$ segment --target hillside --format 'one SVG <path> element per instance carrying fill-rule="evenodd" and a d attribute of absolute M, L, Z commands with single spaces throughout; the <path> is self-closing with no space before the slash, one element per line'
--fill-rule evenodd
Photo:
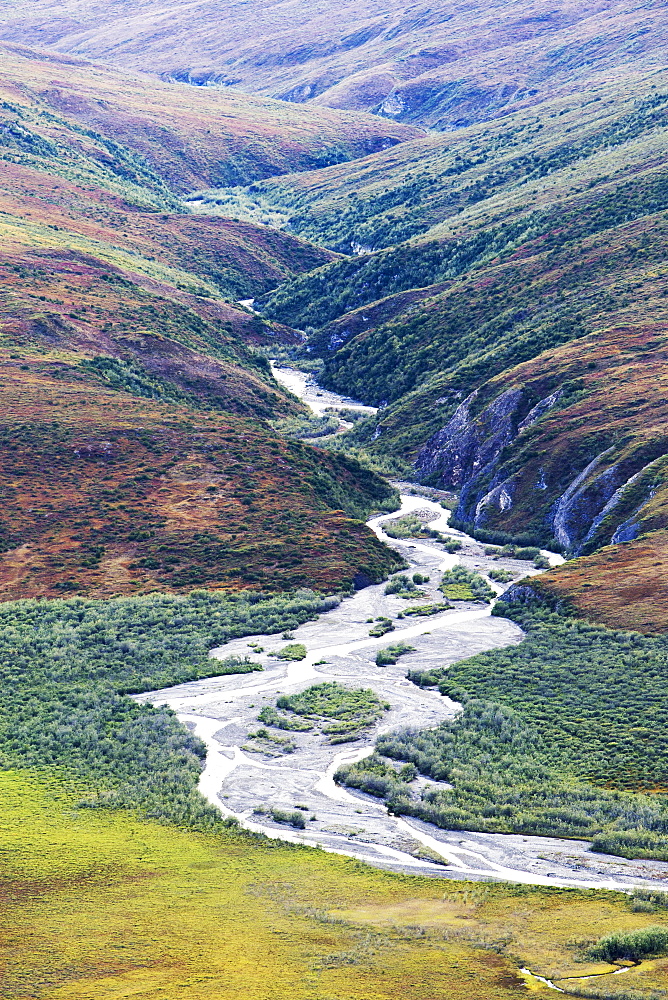
<path fill-rule="evenodd" d="M 412 461 L 421 481 L 459 491 L 458 521 L 492 538 L 522 535 L 577 555 L 665 527 L 661 496 L 666 432 L 662 386 L 668 324 L 665 241 L 668 200 L 663 154 L 668 136 L 668 80 L 658 73 L 622 92 L 612 83 L 575 101 L 560 99 L 544 106 L 540 121 L 520 111 L 499 123 L 463 130 L 446 140 L 430 135 L 358 163 L 262 182 L 234 195 L 240 211 L 271 209 L 282 216 L 284 227 L 335 249 L 358 253 L 286 282 L 263 298 L 265 315 L 310 332 L 309 349 L 324 360 L 323 383 L 382 407 L 376 420 L 359 423 L 349 436 L 350 443 Z M 658 595 L 650 608 L 632 610 L 627 593 L 610 623 L 651 630 L 666 625 L 656 584 L 645 585 Z M 233 196 L 229 191 L 198 194 L 201 209 Z M 555 570 L 544 582 L 564 580 L 572 579 Z M 587 605 L 589 588 L 577 600 Z"/>
<path fill-rule="evenodd" d="M 619 2 L 599 1 L 585 6 L 566 0 L 558 4 L 542 2 L 450 3 L 446 7 L 373 2 L 361 5 L 350 0 L 338 5 L 334 17 L 330 5 L 305 5 L 296 0 L 287 3 L 231 2 L 222 7 L 213 0 L 129 3 L 123 0 L 100 4 L 81 0 L 18 2 L 3 0 L 0 4 L 0 37 L 10 41 L 44 46 L 198 86 L 233 87 L 294 103 L 377 112 L 388 118 L 446 129 L 495 118 L 519 107 L 538 105 L 551 96 L 576 92 L 596 82 L 620 78 L 663 65 L 667 29 L 660 0 L 647 0 L 631 9 Z"/>
<path fill-rule="evenodd" d="M 414 128 L 364 115 L 327 109 L 317 111 L 232 91 L 174 87 L 140 73 L 121 73 L 80 59 L 13 46 L 3 46 L 0 88 L 4 100 L 16 105 L 39 107 L 45 115 L 64 116 L 84 136 L 88 129 L 125 148 L 127 155 L 140 157 L 145 167 L 154 170 L 173 192 L 185 192 L 204 185 L 237 184 L 291 170 L 301 170 L 362 156 L 420 134 Z"/>
<path fill-rule="evenodd" d="M 292 236 L 248 223 L 189 214 L 179 195 L 179 187 L 210 173 L 216 140 L 245 146 L 241 133 L 223 125 L 200 157 L 197 176 L 186 166 L 196 158 L 177 144 L 197 139 L 187 125 L 193 115 L 203 130 L 232 109 L 229 102 L 204 94 L 208 108 L 173 102 L 173 117 L 161 91 L 177 96 L 167 85 L 128 78 L 103 69 L 7 50 L 0 77 L 0 234 L 0 340 L 3 497 L 0 593 L 3 598 L 55 596 L 69 592 L 96 596 L 206 586 L 278 590 L 309 585 L 327 590 L 381 577 L 396 561 L 358 520 L 393 494 L 387 485 L 349 461 L 278 439 L 267 421 L 301 412 L 300 404 L 277 385 L 259 348 L 292 339 L 290 331 L 266 323 L 230 302 L 265 292 L 287 278 L 331 260 L 334 255 Z M 293 165 L 323 142 L 326 129 L 312 123 L 301 148 L 292 137 L 281 154 L 278 133 L 266 145 Z M 239 124 L 254 134 L 253 114 L 268 104 L 240 98 L 235 106 Z M 145 125 L 152 106 L 161 123 L 159 141 Z M 101 107 L 99 130 L 91 128 L 92 109 Z M 144 118 L 131 117 L 133 99 Z M 315 525 L 306 541 L 302 523 Z M 365 134 L 362 121 L 353 142 Z"/>
<path fill-rule="evenodd" d="M 668 998 L 668 707 L 664 691 L 668 650 L 668 83 L 665 2 L 643 0 L 631 10 L 616 0 L 421 5 L 190 0 L 0 0 L 0 851 L 5 862 L 0 892 L 0 997 L 57 1000 L 128 997 L 245 1000 L 503 1000 L 519 991 L 624 1000 Z M 316 417 L 274 374 L 312 403 Z M 395 484 L 370 469 L 401 475 Z"/>

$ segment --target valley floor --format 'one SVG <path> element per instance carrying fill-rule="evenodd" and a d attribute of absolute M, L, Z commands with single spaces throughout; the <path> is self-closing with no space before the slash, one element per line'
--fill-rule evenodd
<path fill-rule="evenodd" d="M 406 680 L 407 669 L 427 669 L 452 663 L 480 652 L 521 642 L 523 633 L 513 622 L 492 616 L 490 605 L 456 603 L 464 610 L 450 610 L 397 629 L 381 638 L 369 638 L 369 620 L 382 616 L 395 619 L 407 603 L 378 585 L 359 591 L 335 609 L 295 630 L 294 637 L 308 648 L 305 660 L 286 664 L 269 656 L 286 644 L 279 636 L 255 636 L 233 641 L 213 651 L 213 656 L 250 655 L 267 667 L 264 675 L 216 677 L 141 696 L 137 699 L 168 705 L 208 745 L 207 765 L 200 782 L 201 792 L 226 815 L 235 815 L 245 828 L 297 843 L 311 844 L 392 870 L 455 878 L 496 879 L 527 884 L 622 889 L 641 884 L 664 885 L 668 880 L 668 862 L 626 860 L 589 852 L 589 843 L 553 838 L 440 830 L 418 820 L 389 816 L 384 805 L 370 796 L 343 789 L 332 780 L 337 767 L 371 754 L 377 735 L 394 728 L 434 726 L 457 712 L 457 705 L 434 691 L 421 689 Z M 392 706 L 386 716 L 362 739 L 338 748 L 314 732 L 288 734 L 296 747 L 291 753 L 262 752 L 248 735 L 259 728 L 258 713 L 280 695 L 299 692 L 316 683 L 334 680 L 349 686 L 370 688 Z M 458 555 L 446 555 L 435 543 L 393 540 L 383 533 L 381 523 L 397 513 L 375 518 L 370 523 L 382 539 L 402 553 L 411 569 L 431 576 L 425 601 L 436 600 L 440 574 L 458 561 L 482 572 L 498 565 L 473 538 L 457 533 L 464 546 Z M 305 832 L 291 829 L 254 810 L 277 808 L 288 812 L 304 806 Z M 415 649 L 393 666 L 377 667 L 374 658 L 379 649 L 406 639 Z M 430 524 L 443 530 L 449 515 L 427 498 L 403 495 L 401 513 L 427 509 L 441 519 Z M 250 647 L 257 643 L 265 648 L 258 656 Z M 415 778 L 414 788 L 427 780 Z"/>
<path fill-rule="evenodd" d="M 396 619 L 407 603 L 378 585 L 363 589 L 317 620 L 300 626 L 293 635 L 307 647 L 306 659 L 286 664 L 269 656 L 285 645 L 285 639 L 260 635 L 232 641 L 212 652 L 217 658 L 250 654 L 266 668 L 263 675 L 215 677 L 139 696 L 138 700 L 167 705 L 207 744 L 207 762 L 199 789 L 223 814 L 235 816 L 245 828 L 276 838 L 319 847 L 388 869 L 451 878 L 496 879 L 527 884 L 622 889 L 635 885 L 664 885 L 668 880 L 668 862 L 631 861 L 590 852 L 588 842 L 541 837 L 440 830 L 418 820 L 390 816 L 383 804 L 372 797 L 339 787 L 332 778 L 338 767 L 371 755 L 378 734 L 402 727 L 426 728 L 455 715 L 459 707 L 433 690 L 420 689 L 405 678 L 408 670 L 441 667 L 484 651 L 519 643 L 523 633 L 514 623 L 491 615 L 491 605 L 457 603 L 457 608 L 406 624 Z M 362 738 L 339 749 L 319 733 L 290 733 L 291 753 L 253 741 L 260 711 L 282 694 L 294 694 L 316 683 L 335 680 L 348 686 L 369 688 L 390 704 L 390 711 Z M 448 527 L 449 513 L 427 497 L 402 494 L 401 510 L 369 521 L 379 538 L 399 551 L 413 572 L 429 575 L 422 602 L 437 602 L 441 574 L 458 563 L 484 574 L 494 567 L 527 574 L 527 564 L 487 556 L 481 543 Z M 430 527 L 457 537 L 463 549 L 449 556 L 436 542 L 392 539 L 383 532 L 382 522 L 416 510 L 431 516 Z M 315 381 L 294 370 L 277 370 L 284 382 L 315 410 L 325 406 L 349 407 L 355 403 L 330 393 L 322 397 Z M 377 650 L 405 640 L 415 649 L 392 666 L 376 666 Z M 272 821 L 269 810 L 293 811 L 300 806 L 307 821 L 304 833 Z M 369 638 L 370 622 L 382 616 L 394 620 L 396 629 L 380 638 Z M 418 776 L 412 784 L 417 791 L 427 780 Z M 503 589 L 487 578 L 497 592 Z"/>

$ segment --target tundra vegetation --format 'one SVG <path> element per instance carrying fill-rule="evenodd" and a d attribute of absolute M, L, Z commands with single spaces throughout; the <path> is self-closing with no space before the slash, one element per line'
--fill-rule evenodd
<path fill-rule="evenodd" d="M 460 565 L 456 565 L 450 570 L 443 572 L 439 588 L 448 600 L 462 600 L 477 601 L 488 603 L 494 598 L 495 594 L 493 590 L 481 575 Z"/>
<path fill-rule="evenodd" d="M 371 689 L 355 689 L 346 687 L 336 682 L 324 682 L 313 686 L 296 695 L 281 695 L 276 702 L 276 710 L 271 706 L 265 706 L 258 717 L 265 724 L 284 730 L 301 731 L 317 730 L 327 737 L 329 742 L 334 744 L 356 740 L 390 708 L 389 704 L 381 701 Z"/>
<path fill-rule="evenodd" d="M 385 799 L 392 812 L 416 816 L 445 828 L 592 839 L 594 850 L 631 858 L 650 857 L 668 860 L 668 757 L 664 737 L 667 722 L 663 682 L 668 648 L 665 637 L 644 637 L 637 633 L 615 631 L 551 611 L 539 604 L 499 604 L 493 611 L 513 618 L 527 634 L 521 645 L 478 655 L 447 668 L 409 671 L 408 678 L 421 687 L 434 687 L 464 707 L 460 715 L 434 729 L 397 731 L 378 738 L 375 756 L 339 770 L 337 780 Z M 392 762 L 412 763 L 420 774 L 452 785 L 451 789 L 435 784 L 415 795 Z"/>
<path fill-rule="evenodd" d="M 0 604 L 0 654 L 2 719 L 0 753 L 5 766 L 47 768 L 82 784 L 90 806 L 126 806 L 156 818 L 200 829 L 217 828 L 221 822 L 219 813 L 199 796 L 196 786 L 205 755 L 204 745 L 179 723 L 171 709 L 136 703 L 128 695 L 219 674 L 248 672 L 259 668 L 245 657 L 210 658 L 208 650 L 241 635 L 279 632 L 314 618 L 337 603 L 307 590 L 277 597 L 248 591 L 227 595 L 199 589 L 186 596 L 159 594 L 97 602 L 77 597 L 59 601 L 22 601 Z"/>
<path fill-rule="evenodd" d="M 518 23 L 516 4 L 483 71 L 495 86 L 480 89 L 475 60 L 453 48 L 405 52 L 406 37 L 435 36 L 434 13 L 386 12 L 401 23 L 351 25 L 351 5 L 342 5 L 339 40 L 262 52 L 262 61 L 237 57 L 277 93 L 274 74 L 290 76 L 283 103 L 228 90 L 229 79 L 183 70 L 164 82 L 117 72 L 66 55 L 5 46 L 0 77 L 0 463 L 3 469 L 0 574 L 1 723 L 3 996 L 50 998 L 129 995 L 347 997 L 469 1000 L 472 986 L 489 1000 L 518 994 L 518 967 L 534 968 L 569 991 L 647 1000 L 667 994 L 665 951 L 666 907 L 660 898 L 434 882 L 371 871 L 354 862 L 245 835 L 197 794 L 205 747 L 168 710 L 139 704 L 128 695 L 217 673 L 257 669 L 245 656 L 214 663 L 207 650 L 232 637 L 289 631 L 334 605 L 321 595 L 383 580 L 404 566 L 362 523 L 372 512 L 395 509 L 396 492 L 368 468 L 414 476 L 459 495 L 451 523 L 521 559 L 547 545 L 581 558 L 515 589 L 501 609 L 526 630 L 522 645 L 410 677 L 462 703 L 461 716 L 435 730 L 384 734 L 371 758 L 340 771 L 339 779 L 384 801 L 394 811 L 453 828 L 590 837 L 595 848 L 628 857 L 668 857 L 665 729 L 666 531 L 666 146 L 668 78 L 652 61 L 665 47 L 665 17 L 652 3 L 631 11 L 608 7 L 562 17 L 552 10 Z M 324 683 L 264 710 L 252 749 L 289 754 L 300 732 L 319 731 L 335 742 L 361 737 L 387 708 L 373 692 Z M 331 415 L 313 419 L 270 375 L 272 354 L 318 370 L 326 385 L 380 407 L 345 434 L 300 439 L 331 428 Z M 327 101 L 380 112 L 376 117 L 319 106 L 314 66 L 371 45 L 377 61 L 402 34 L 386 91 L 372 80 L 326 83 Z M 23 17 L 47 44 L 96 45 L 81 29 L 91 4 L 37 0 Z M 442 583 L 446 598 L 490 601 L 493 593 L 481 576 L 455 566 Z M 571 977 L 635 955 L 642 964 L 612 985 L 574 988 Z M 508 53 L 515 57 L 531 50 L 538 88 L 507 88 Z M 467 53 L 490 47 L 460 10 L 447 30 L 465 32 Z M 388 593 L 417 602 L 423 581 L 404 573 L 388 582 Z M 4 12 L 1 32 L 21 41 L 16 5 Z M 407 517 L 396 538 L 430 534 L 417 517 Z M 306 823 L 298 807 L 271 813 L 280 824 Z M 122 16 L 131 36 L 135 22 L 113 2 L 99 18 Z M 391 118 L 438 123 L 444 137 Z M 394 630 L 384 616 L 371 625 L 375 637 Z M 432 606 L 413 604 L 403 614 L 430 614 Z M 437 73 L 441 84 L 425 89 L 423 74 Z M 416 791 L 418 773 L 439 783 Z M 252 297 L 261 316 L 237 303 Z"/>
<path fill-rule="evenodd" d="M 336 14 L 293 2 L 288 19 L 281 5 L 253 0 L 242 7 L 225 8 L 224 30 L 210 30 L 221 12 L 213 0 L 199 0 L 195 8 L 186 0 L 173 0 L 163 21 L 164 8 L 158 0 L 144 0 L 136 16 L 119 0 L 92 9 L 85 0 L 35 0 L 26 11 L 7 4 L 0 37 L 29 46 L 39 37 L 53 49 L 145 73 L 147 66 L 181 90 L 195 91 L 180 100 L 203 107 L 222 91 L 229 111 L 229 91 L 280 98 L 286 103 L 286 132 L 299 139 L 310 123 L 304 110 L 321 115 L 331 108 L 377 113 L 388 130 L 363 150 L 368 153 L 392 143 L 394 121 L 416 123 L 449 133 L 475 125 L 484 139 L 490 122 L 519 107 L 536 128 L 542 118 L 543 105 L 555 93 L 565 94 L 567 102 L 596 92 L 598 84 L 611 78 L 630 84 L 637 73 L 657 71 L 668 43 L 665 23 L 654 5 L 633 8 L 595 4 L 561 10 L 539 0 L 526 0 L 495 8 L 492 20 L 488 6 L 479 0 L 464 8 L 409 8 L 395 0 L 375 9 L 347 0 L 337 5 Z M 314 163 L 338 163 L 349 158 L 346 116 L 338 112 L 339 130 L 311 154 Z M 260 153 L 264 152 L 265 122 L 254 121 Z M 390 203 L 402 214 L 403 204 L 414 193 L 409 190 Z M 362 146 L 364 117 L 358 113 L 358 149 Z M 380 173 L 377 184 L 382 192 L 387 175 Z M 267 114 L 281 115 L 264 100 Z M 369 234 L 361 233 L 360 244 L 369 243 Z M 160 30 L 146 30 L 146 24 L 159 24 Z M 251 99 L 249 113 L 260 101 Z M 253 159 L 236 155 L 234 161 Z M 477 155 L 484 156 L 485 142 Z"/>
<path fill-rule="evenodd" d="M 541 585 L 595 619 L 648 632 L 665 630 L 665 458 L 665 400 L 655 376 L 666 364 L 665 228 L 666 182 L 656 159 L 665 143 L 668 81 L 663 71 L 620 88 L 620 81 L 602 84 L 575 99 L 558 96 L 543 102 L 538 120 L 520 109 L 482 127 L 408 142 L 365 163 L 262 181 L 257 187 L 263 198 L 290 211 L 290 228 L 339 251 L 356 242 L 375 251 L 352 254 L 289 280 L 261 299 L 264 314 L 309 330 L 309 355 L 323 358 L 323 382 L 382 408 L 336 439 L 336 447 L 409 460 L 424 483 L 460 492 L 452 523 L 485 541 L 553 548 L 589 558 L 588 567 L 553 570 Z M 629 548 L 599 554 L 607 544 L 627 541 Z M 613 585 L 615 559 L 626 569 Z"/>
<path fill-rule="evenodd" d="M 247 835 L 232 827 L 198 833 L 138 817 L 130 811 L 84 808 L 81 784 L 59 782 L 40 769 L 0 770 L 3 817 L 0 840 L 3 851 L 3 901 L 0 922 L 5 943 L 2 996 L 15 1000 L 29 993 L 78 999 L 93 994 L 106 1000 L 121 993 L 173 994 L 199 1000 L 218 994 L 237 1000 L 274 995 L 277 981 L 297 1000 L 309 1000 L 313 995 L 380 1000 L 430 1000 L 436 995 L 469 1000 L 472 988 L 493 1000 L 515 997 L 521 985 L 517 964 L 553 978 L 609 971 L 617 967 L 585 956 L 585 950 L 611 935 L 634 935 L 648 927 L 668 928 L 665 909 L 649 914 L 635 911 L 633 899 L 617 893 L 564 891 L 526 886 L 464 883 L 388 874 L 345 858 Z M 667 984 L 662 963 L 644 963 L 625 975 L 625 989 L 644 1000 L 661 995 Z M 600 993 L 611 979 L 598 980 Z"/>
<path fill-rule="evenodd" d="M 0 319 L 2 518 L 0 529 L 0 597 L 57 597 L 69 592 L 101 598 L 160 589 L 184 592 L 195 586 L 281 591 L 310 584 L 331 591 L 352 586 L 355 576 L 381 581 L 393 560 L 360 522 L 395 496 L 386 483 L 354 462 L 286 440 L 271 427 L 271 421 L 306 419 L 303 406 L 276 384 L 262 349 L 275 342 L 295 345 L 299 338 L 230 302 L 272 289 L 287 276 L 330 261 L 330 252 L 273 229 L 189 214 L 180 196 L 203 181 L 243 180 L 312 163 L 312 156 L 331 141 L 348 156 L 367 149 L 365 137 L 404 128 L 370 120 L 354 125 L 335 111 L 318 121 L 301 110 L 227 94 L 180 93 L 166 84 L 9 47 L 3 50 L 0 78 L 0 236 Z M 319 525 L 305 542 L 303 524 Z"/>
<path fill-rule="evenodd" d="M 377 666 L 386 666 L 396 664 L 401 656 L 415 651 L 415 648 L 404 642 L 400 642 L 379 650 L 376 655 L 375 660 Z M 420 609 L 412 609 L 412 613 L 418 614 L 423 613 L 430 613 Z"/>

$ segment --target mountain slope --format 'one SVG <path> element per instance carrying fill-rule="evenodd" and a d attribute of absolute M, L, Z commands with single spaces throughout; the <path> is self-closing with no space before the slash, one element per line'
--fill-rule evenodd
<path fill-rule="evenodd" d="M 450 3 L 445 7 L 379 2 L 338 4 L 334 15 L 330 5 L 289 2 L 230 2 L 222 8 L 213 0 L 172 0 L 168 5 L 151 0 L 91 3 L 86 0 L 36 0 L 32 4 L 2 0 L 0 7 L 0 37 L 10 41 L 37 44 L 198 85 L 231 86 L 297 103 L 379 112 L 385 116 L 447 129 L 496 117 L 518 106 L 530 107 L 555 94 L 576 92 L 594 81 L 620 77 L 662 65 L 667 29 L 659 0 L 647 0 L 634 7 L 602 0 L 585 6 L 565 0 L 558 4 L 542 2 Z"/>
<path fill-rule="evenodd" d="M 76 356 L 47 352 L 16 358 L 2 351 L 0 464 L 2 469 L 0 596 L 4 599 L 78 593 L 98 597 L 155 590 L 177 591 L 198 586 L 232 589 L 247 586 L 273 591 L 309 586 L 329 590 L 382 578 L 397 562 L 357 519 L 391 494 L 385 484 L 348 461 L 278 439 L 262 425 L 230 414 L 198 412 L 183 404 L 147 399 L 108 383 Z"/>
<path fill-rule="evenodd" d="M 382 407 L 376 418 L 356 424 L 347 439 L 375 453 L 410 459 L 422 481 L 459 492 L 458 522 L 491 541 L 519 537 L 579 555 L 647 535 L 652 553 L 663 547 L 666 435 L 664 379 L 668 317 L 666 240 L 668 189 L 663 152 L 668 136 L 668 82 L 656 73 L 613 103 L 614 86 L 582 96 L 579 107 L 559 100 L 545 107 L 540 124 L 519 113 L 500 124 L 465 130 L 447 143 L 429 137 L 352 166 L 359 197 L 351 198 L 339 167 L 255 185 L 256 197 L 286 213 L 287 225 L 340 249 L 361 231 L 385 248 L 338 260 L 285 283 L 264 298 L 267 315 L 310 331 L 309 348 L 324 360 L 323 383 Z M 604 576 L 595 601 L 583 569 L 548 573 L 543 584 L 566 598 L 573 582 L 579 606 L 613 625 L 651 631 L 668 627 L 662 606 L 664 587 L 656 577 L 633 597 L 606 602 L 613 578 Z M 648 549 L 631 541 L 631 549 L 645 565 Z M 408 226 L 419 234 L 394 244 Z M 599 565 L 591 555 L 591 572 L 595 577 Z M 347 195 L 349 212 L 340 211 Z"/>
<path fill-rule="evenodd" d="M 22 110 L 37 109 L 45 119 L 54 114 L 54 132 L 58 133 L 58 118 L 65 118 L 78 133 L 79 144 L 86 145 L 90 129 L 105 140 L 107 160 L 120 152 L 113 147 L 119 143 L 125 150 L 125 162 L 135 161 L 120 174 L 129 180 L 132 172 L 156 172 L 173 192 L 182 192 L 206 185 L 236 184 L 293 170 L 302 170 L 365 155 L 420 134 L 415 128 L 359 114 L 327 109 L 303 109 L 267 99 L 229 91 L 170 86 L 146 75 L 125 73 L 53 53 L 39 53 L 17 46 L 3 46 L 0 91 L 3 99 Z M 105 163 L 104 150 L 96 158 Z"/>
<path fill-rule="evenodd" d="M 397 561 L 359 520 L 392 496 L 391 488 L 353 462 L 278 439 L 267 421 L 302 411 L 300 404 L 274 381 L 266 357 L 256 349 L 293 338 L 289 331 L 266 323 L 228 301 L 272 289 L 283 279 L 333 259 L 332 254 L 292 236 L 252 224 L 189 214 L 177 192 L 191 168 L 174 179 L 174 164 L 162 141 L 184 135 L 193 106 L 163 103 L 160 116 L 162 140 L 153 142 L 150 131 L 135 134 L 128 112 L 131 98 L 156 108 L 165 87 L 76 63 L 61 111 L 40 88 L 67 65 L 9 52 L 0 77 L 0 235 L 0 407 L 3 510 L 0 519 L 0 597 L 45 597 L 71 592 L 99 597 L 157 589 L 177 591 L 194 586 L 280 590 L 309 585 L 328 590 L 381 578 Z M 106 119 L 98 132 L 80 123 L 105 94 Z M 236 103 L 239 120 L 251 132 L 257 101 L 243 119 L 243 98 Z M 296 159 L 310 143 L 323 143 L 315 123 Z M 74 92 L 88 95 L 88 105 L 74 100 Z"/>

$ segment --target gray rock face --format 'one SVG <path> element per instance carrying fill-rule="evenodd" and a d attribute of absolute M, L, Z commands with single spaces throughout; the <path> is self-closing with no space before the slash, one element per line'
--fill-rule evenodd
<path fill-rule="evenodd" d="M 470 414 L 478 392 L 470 395 L 458 408 L 448 424 L 428 441 L 420 452 L 416 461 L 416 468 L 422 478 L 437 475 L 444 487 L 461 491 L 457 516 L 481 526 L 484 522 L 489 507 L 505 512 L 513 506 L 515 487 L 513 478 L 502 478 L 495 475 L 500 456 L 504 449 L 516 439 L 523 429 L 528 428 L 557 403 L 562 393 L 557 392 L 542 400 L 526 413 L 527 404 L 523 389 L 516 388 L 505 391 L 475 417 Z M 537 488 L 544 489 L 539 482 Z"/>
<path fill-rule="evenodd" d="M 524 395 L 520 389 L 511 389 L 502 394 L 473 421 L 471 414 L 471 406 L 477 396 L 477 392 L 472 393 L 458 408 L 448 424 L 428 441 L 419 454 L 415 464 L 422 477 L 438 472 L 444 486 L 456 489 L 465 487 L 485 470 L 495 463 L 503 448 L 513 440 L 517 432 L 512 420 Z"/>
<path fill-rule="evenodd" d="M 555 537 L 560 544 L 568 549 L 572 549 L 576 538 L 573 522 L 577 523 L 575 516 L 583 508 L 582 512 L 589 520 L 589 505 L 586 499 L 587 492 L 591 485 L 586 483 L 587 478 L 601 463 L 607 454 L 614 450 L 610 448 L 597 455 L 569 485 L 558 500 L 553 511 L 552 520 L 552 526 Z M 612 494 L 615 488 L 614 481 L 614 467 L 605 471 L 598 479 L 610 482 L 609 490 Z"/>
<path fill-rule="evenodd" d="M 509 448 L 531 427 L 558 404 L 564 391 L 557 390 L 530 408 L 523 388 L 508 389 L 481 411 L 474 413 L 478 392 L 471 394 L 458 408 L 449 422 L 424 445 L 415 463 L 419 476 L 461 493 L 456 516 L 480 529 L 487 524 L 491 513 L 511 510 L 515 504 L 519 483 L 522 476 L 523 501 L 526 505 L 526 473 L 511 470 L 506 463 Z M 545 499 L 551 506 L 545 510 L 544 524 L 564 550 L 577 554 L 599 533 L 604 540 L 623 541 L 636 537 L 640 529 L 638 513 L 649 497 L 649 488 L 640 491 L 633 514 L 629 517 L 628 498 L 638 493 L 638 482 L 653 463 L 639 468 L 633 457 L 615 462 L 615 447 L 608 447 L 586 460 L 570 481 L 564 483 L 562 470 L 550 468 L 550 455 L 546 454 L 545 465 L 540 467 L 533 487 L 536 491 L 537 506 L 544 507 Z M 618 509 L 620 523 L 615 524 L 615 514 Z M 554 482 L 560 482 L 557 492 Z"/>

